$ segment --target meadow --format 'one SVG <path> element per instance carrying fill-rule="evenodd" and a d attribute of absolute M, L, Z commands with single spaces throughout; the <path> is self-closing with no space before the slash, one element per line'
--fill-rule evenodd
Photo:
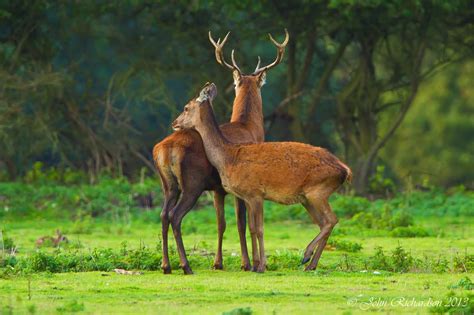
<path fill-rule="evenodd" d="M 227 228 L 224 241 L 224 270 L 211 270 L 217 241 L 217 228 L 211 195 L 204 194 L 183 223 L 183 237 L 194 276 L 184 276 L 180 269 L 173 238 L 170 232 L 173 274 L 164 276 L 161 271 L 161 230 L 160 221 L 161 195 L 158 181 L 144 176 L 134 184 L 124 179 L 103 178 L 95 185 L 85 184 L 73 175 L 60 182 L 36 176 L 21 182 L 0 183 L 0 228 L 2 232 L 0 246 L 0 311 L 7 314 L 44 313 L 163 313 L 244 314 L 333 313 L 356 314 L 368 311 L 386 313 L 472 313 L 474 309 L 473 285 L 474 257 L 474 194 L 460 186 L 444 192 L 433 188 L 425 191 L 411 190 L 371 200 L 344 194 L 334 195 L 331 203 L 340 220 L 322 257 L 317 272 L 305 272 L 300 264 L 303 250 L 318 231 L 301 206 L 283 206 L 271 203 L 265 203 L 265 235 L 268 266 L 265 274 L 240 271 L 240 250 L 231 197 L 227 200 L 226 208 Z M 56 245 L 47 239 L 41 244 L 37 244 L 40 238 L 55 235 L 57 229 L 69 240 Z M 129 275 L 113 272 L 116 268 L 136 272 Z"/>

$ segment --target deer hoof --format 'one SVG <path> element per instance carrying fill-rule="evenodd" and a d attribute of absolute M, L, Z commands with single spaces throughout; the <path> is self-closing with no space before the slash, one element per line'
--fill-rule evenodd
<path fill-rule="evenodd" d="M 251 269 L 251 267 L 250 263 L 245 264 L 241 265 L 241 270 L 246 271 L 250 271 Z"/>
<path fill-rule="evenodd" d="M 302 262 L 301 260 L 301 265 L 304 265 L 305 264 L 310 260 L 311 256 L 307 256 L 309 257 L 303 257 Z"/>
<path fill-rule="evenodd" d="M 303 270 L 307 272 L 309 271 L 313 271 L 317 268 L 315 267 L 313 267 L 309 265 L 310 266 L 308 266 Z"/>
<path fill-rule="evenodd" d="M 223 264 L 221 263 L 214 263 L 213 268 L 215 270 L 223 270 Z"/>
<path fill-rule="evenodd" d="M 163 273 L 165 274 L 169 274 L 173 273 L 171 271 L 171 267 L 169 266 L 164 266 L 166 267 L 162 267 Z"/>
<path fill-rule="evenodd" d="M 259 273 L 264 273 L 266 268 L 264 267 L 266 266 L 260 266 L 258 267 L 256 272 Z"/>
<path fill-rule="evenodd" d="M 188 266 L 190 265 L 188 265 L 181 268 L 183 269 L 185 275 L 192 275 L 193 273 L 192 269 Z"/>

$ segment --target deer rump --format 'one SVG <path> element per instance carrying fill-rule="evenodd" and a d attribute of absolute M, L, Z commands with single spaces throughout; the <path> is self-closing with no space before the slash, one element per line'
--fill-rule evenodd
<path fill-rule="evenodd" d="M 222 185 L 225 190 L 241 198 L 248 196 L 258 196 L 268 200 L 288 205 L 305 202 L 306 189 L 318 186 L 333 187 L 334 191 L 346 181 L 350 179 L 350 169 L 336 157 L 325 149 L 295 142 L 269 142 L 249 145 L 234 145 L 232 151 L 232 157 L 225 168 L 222 178 Z"/>

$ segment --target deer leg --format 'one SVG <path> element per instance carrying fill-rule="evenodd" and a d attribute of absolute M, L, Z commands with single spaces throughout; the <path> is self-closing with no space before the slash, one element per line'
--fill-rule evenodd
<path fill-rule="evenodd" d="M 315 270 L 328 239 L 335 225 L 337 224 L 338 220 L 336 216 L 332 210 L 328 202 L 328 196 L 325 195 L 321 196 L 317 196 L 309 199 L 308 202 L 310 206 L 309 207 L 312 211 L 316 211 L 323 218 L 321 230 L 317 237 L 310 243 L 311 247 L 310 248 L 312 254 L 316 245 L 318 242 L 316 251 L 313 256 L 309 265 L 304 269 L 307 271 L 311 270 Z M 306 259 L 306 252 L 305 257 Z"/>
<path fill-rule="evenodd" d="M 177 199 L 179 194 L 177 189 L 172 189 L 165 192 L 164 203 L 161 214 L 160 214 L 162 226 L 162 263 L 161 267 L 164 274 L 171 274 L 171 267 L 169 259 L 168 246 L 168 234 L 170 222 L 169 219 L 169 213 L 171 208 L 175 206 Z"/>
<path fill-rule="evenodd" d="M 321 207 L 322 207 L 325 219 L 325 224 L 324 228 L 327 232 L 325 236 L 321 240 L 318 245 L 318 247 L 310 263 L 305 270 L 316 270 L 319 260 L 324 249 L 328 239 L 335 225 L 337 224 L 338 220 L 335 214 L 332 210 L 327 200 L 327 199 L 321 201 Z"/>
<path fill-rule="evenodd" d="M 185 274 L 193 274 L 192 270 L 189 265 L 186 255 L 181 233 L 181 225 L 183 217 L 190 211 L 203 191 L 202 189 L 196 189 L 192 191 L 184 191 L 183 189 L 182 195 L 176 206 L 170 211 L 169 217 L 177 246 L 177 250 L 179 255 L 180 261 L 180 265 L 183 270 Z"/>
<path fill-rule="evenodd" d="M 324 224 L 324 216 L 320 213 L 318 211 L 314 206 L 314 205 L 308 202 L 306 202 L 303 204 L 310 216 L 314 224 L 318 225 L 320 227 L 320 231 L 322 231 Z M 303 260 L 302 258 L 301 264 L 305 264 L 306 263 L 310 260 L 313 255 L 314 249 L 316 246 L 321 237 L 320 238 L 321 233 L 319 233 L 307 246 L 304 253 Z"/>
<path fill-rule="evenodd" d="M 252 207 L 254 207 L 253 211 L 255 215 L 256 221 L 256 231 L 259 247 L 259 252 L 260 262 L 258 266 L 256 271 L 260 273 L 264 272 L 266 268 L 266 259 L 264 247 L 264 230 L 263 207 L 263 200 L 258 200 L 253 203 Z"/>
<path fill-rule="evenodd" d="M 246 203 L 247 210 L 248 216 L 249 229 L 250 231 L 252 243 L 252 259 L 253 263 L 252 270 L 254 272 L 256 272 L 260 263 L 260 257 L 258 249 L 257 237 L 256 220 L 255 214 L 253 210 L 255 209 L 250 203 Z"/>
<path fill-rule="evenodd" d="M 223 235 L 225 231 L 226 227 L 225 214 L 224 204 L 225 198 L 225 192 L 221 191 L 214 191 L 214 206 L 216 210 L 217 221 L 218 229 L 218 242 L 217 251 L 214 263 L 213 268 L 221 270 L 223 269 L 222 259 L 223 261 L 222 254 L 222 249 Z"/>
<path fill-rule="evenodd" d="M 251 268 L 246 239 L 246 211 L 245 202 L 239 198 L 235 197 L 235 209 L 236 215 L 237 225 L 239 236 L 241 251 L 241 269 L 248 272 Z"/>

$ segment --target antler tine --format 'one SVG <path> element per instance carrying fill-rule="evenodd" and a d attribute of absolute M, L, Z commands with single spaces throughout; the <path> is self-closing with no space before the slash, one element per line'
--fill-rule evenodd
<path fill-rule="evenodd" d="M 258 62 L 256 67 L 255 70 L 256 72 L 258 70 L 260 66 L 261 60 L 260 56 L 258 56 Z"/>
<path fill-rule="evenodd" d="M 232 64 L 235 70 L 236 69 L 240 74 L 241 72 L 241 71 L 239 67 L 238 67 L 236 62 L 235 59 L 234 54 L 234 50 L 232 50 L 231 55 Z"/>
<path fill-rule="evenodd" d="M 266 66 L 261 68 L 257 67 L 258 68 L 254 71 L 253 75 L 255 75 L 263 71 L 269 70 L 271 68 L 279 64 L 283 58 L 286 46 L 288 43 L 289 39 L 289 35 L 287 30 L 285 27 L 285 39 L 281 44 L 276 41 L 272 36 L 273 35 L 269 34 L 269 37 L 273 44 L 276 46 L 277 50 L 277 55 L 275 61 L 270 64 Z"/>
<path fill-rule="evenodd" d="M 210 30 L 208 34 L 209 35 L 209 39 L 212 44 L 215 48 L 215 56 L 218 63 L 222 65 L 227 67 L 232 70 L 237 69 L 240 73 L 240 69 L 235 65 L 231 65 L 226 62 L 224 58 L 222 49 L 226 42 L 230 33 L 231 32 L 228 32 L 221 42 L 219 37 L 217 44 L 213 39 Z"/>

